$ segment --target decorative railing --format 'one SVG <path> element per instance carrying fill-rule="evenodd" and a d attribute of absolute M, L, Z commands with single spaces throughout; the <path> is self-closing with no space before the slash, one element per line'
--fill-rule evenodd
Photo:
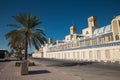
<path fill-rule="evenodd" d="M 90 46 L 78 47 L 70 48 L 61 50 L 57 49 L 59 50 L 55 49 L 57 50 L 50 50 L 47 52 L 52 52 L 61 51 L 74 50 L 80 49 L 78 50 L 83 49 L 87 49 L 94 48 L 107 47 L 116 46 L 120 46 L 120 41 L 118 42 L 114 42 L 102 44 Z"/>
<path fill-rule="evenodd" d="M 50 47 L 49 46 L 47 51 L 49 52 L 58 51 L 68 50 L 79 49 L 81 49 L 96 48 L 101 47 L 115 46 L 115 45 L 119 44 L 120 40 L 116 40 L 117 42 L 117 43 L 113 41 L 113 33 L 111 32 L 109 33 L 107 33 L 102 35 L 94 36 L 82 39 L 83 40 L 77 40 L 76 42 L 72 41 L 67 43 L 57 44 L 59 45 L 54 45 Z M 107 42 L 107 40 L 103 40 L 102 38 L 107 39 L 104 37 L 109 37 L 107 38 L 111 37 L 111 40 L 110 38 Z"/>

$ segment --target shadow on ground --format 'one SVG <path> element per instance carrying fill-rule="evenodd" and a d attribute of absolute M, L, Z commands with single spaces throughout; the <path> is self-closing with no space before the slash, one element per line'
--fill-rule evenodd
<path fill-rule="evenodd" d="M 41 74 L 52 73 L 50 71 L 46 70 L 32 70 L 34 71 L 29 71 L 29 75 Z"/>
<path fill-rule="evenodd" d="M 94 63 L 95 62 L 78 62 L 80 63 L 76 62 L 71 62 L 67 63 L 62 63 L 56 64 L 46 65 L 49 67 L 55 66 L 58 67 L 70 67 L 80 65 L 78 66 L 90 65 Z"/>
<path fill-rule="evenodd" d="M 12 60 L 0 60 L 0 62 L 10 62 Z"/>

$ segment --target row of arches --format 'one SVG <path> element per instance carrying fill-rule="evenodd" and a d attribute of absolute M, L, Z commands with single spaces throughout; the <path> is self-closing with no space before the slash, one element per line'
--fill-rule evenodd
<path fill-rule="evenodd" d="M 120 63 L 120 47 L 119 46 L 115 46 L 113 47 L 99 48 L 90 49 L 78 50 L 65 51 L 53 52 L 49 52 L 44 55 L 46 59 L 47 58 L 51 58 L 58 59 L 67 60 L 82 61 L 94 61 L 92 62 L 96 61 L 100 62 L 99 61 L 107 62 L 108 61 L 112 62 L 119 61 Z"/>

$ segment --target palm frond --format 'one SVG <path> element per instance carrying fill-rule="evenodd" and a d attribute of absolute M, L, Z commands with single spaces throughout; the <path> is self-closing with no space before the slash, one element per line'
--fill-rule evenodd
<path fill-rule="evenodd" d="M 16 24 L 7 24 L 7 26 L 18 28 L 22 27 Z"/>

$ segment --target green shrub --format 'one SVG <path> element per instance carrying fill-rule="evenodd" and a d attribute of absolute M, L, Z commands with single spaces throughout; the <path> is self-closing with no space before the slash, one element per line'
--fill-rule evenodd
<path fill-rule="evenodd" d="M 16 67 L 20 67 L 21 66 L 21 62 L 16 62 L 15 65 Z M 30 62 L 29 61 L 28 66 L 35 66 L 35 63 L 34 62 Z"/>
<path fill-rule="evenodd" d="M 16 62 L 15 65 L 16 67 L 20 67 L 21 66 L 21 62 Z"/>
<path fill-rule="evenodd" d="M 33 62 L 29 62 L 29 66 L 35 66 L 35 63 Z"/>

